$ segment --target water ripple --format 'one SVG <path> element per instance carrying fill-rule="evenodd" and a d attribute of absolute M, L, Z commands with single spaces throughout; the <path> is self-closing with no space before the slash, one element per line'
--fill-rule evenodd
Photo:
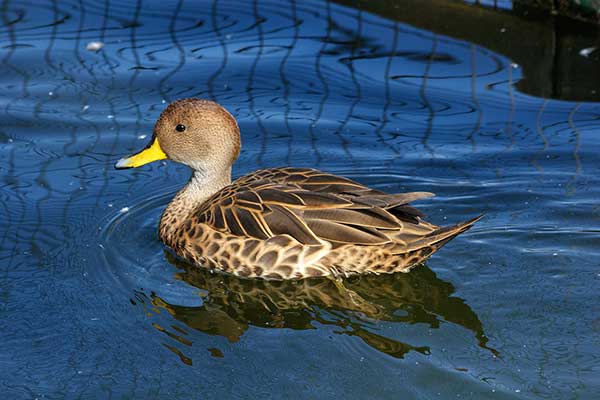
<path fill-rule="evenodd" d="M 68 0 L 4 2 L 0 30 L 0 169 L 1 227 L 0 310 L 5 341 L 0 361 L 12 375 L 0 374 L 0 391 L 11 398 L 88 396 L 147 398 L 182 398 L 230 396 L 232 386 L 248 397 L 391 397 L 401 393 L 416 398 L 463 394 L 474 398 L 553 397 L 596 394 L 598 297 L 598 146 L 599 104 L 542 99 L 519 92 L 513 85 L 529 73 L 493 50 L 333 2 L 309 1 L 199 2 L 139 0 L 132 2 Z M 354 278 L 341 291 L 326 280 L 278 283 L 247 281 L 197 269 L 174 258 L 157 239 L 156 227 L 161 211 L 190 174 L 183 166 L 161 163 L 131 171 L 113 171 L 115 160 L 146 145 L 154 120 L 168 101 L 185 96 L 207 97 L 223 103 L 239 120 L 245 146 L 233 172 L 238 176 L 259 168 L 282 165 L 315 166 L 390 192 L 435 191 L 439 196 L 418 204 L 435 224 L 450 224 L 486 211 L 485 219 L 409 275 Z M 105 44 L 97 51 L 85 50 L 91 40 Z"/>

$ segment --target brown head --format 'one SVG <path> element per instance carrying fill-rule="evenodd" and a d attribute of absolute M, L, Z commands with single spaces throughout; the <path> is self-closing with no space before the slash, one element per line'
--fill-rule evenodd
<path fill-rule="evenodd" d="M 213 101 L 191 98 L 174 101 L 162 112 L 155 125 L 152 139 L 148 146 L 140 152 L 131 156 L 123 158 L 116 163 L 115 168 L 120 169 L 138 167 L 157 160 L 168 159 L 190 166 L 193 170 L 209 172 L 217 172 L 229 169 L 239 155 L 240 149 L 240 134 L 238 126 L 231 114 L 218 104 Z"/>

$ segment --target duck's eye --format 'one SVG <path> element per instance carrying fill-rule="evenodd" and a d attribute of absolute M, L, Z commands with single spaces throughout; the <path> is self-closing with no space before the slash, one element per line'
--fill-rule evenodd
<path fill-rule="evenodd" d="M 184 132 L 186 130 L 186 126 L 182 124 L 178 124 L 175 129 L 176 129 L 176 131 L 180 132 Z"/>

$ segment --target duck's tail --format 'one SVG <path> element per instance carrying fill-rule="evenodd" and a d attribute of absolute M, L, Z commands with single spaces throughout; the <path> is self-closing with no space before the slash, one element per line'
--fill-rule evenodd
<path fill-rule="evenodd" d="M 437 228 L 428 234 L 408 244 L 408 249 L 407 253 L 410 254 L 412 259 L 411 266 L 421 263 L 439 249 L 455 237 L 471 228 L 475 223 L 481 219 L 484 215 L 482 214 L 470 220 L 451 226 Z"/>
<path fill-rule="evenodd" d="M 436 250 L 455 237 L 471 228 L 476 222 L 483 218 L 484 214 L 480 215 L 467 221 L 451 226 L 441 227 L 435 230 L 422 239 L 421 240 L 428 244 L 425 245 L 437 245 Z"/>

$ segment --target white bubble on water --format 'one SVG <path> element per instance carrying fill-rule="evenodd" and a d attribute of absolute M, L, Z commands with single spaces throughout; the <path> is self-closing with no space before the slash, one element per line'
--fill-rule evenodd
<path fill-rule="evenodd" d="M 86 50 L 91 51 L 97 52 L 98 51 L 104 47 L 104 43 L 99 41 L 91 41 L 93 42 L 89 42 L 86 46 Z"/>
<path fill-rule="evenodd" d="M 594 47 L 587 47 L 589 48 L 585 48 L 579 51 L 579 55 L 580 55 L 587 58 L 588 57 L 598 48 Z"/>

